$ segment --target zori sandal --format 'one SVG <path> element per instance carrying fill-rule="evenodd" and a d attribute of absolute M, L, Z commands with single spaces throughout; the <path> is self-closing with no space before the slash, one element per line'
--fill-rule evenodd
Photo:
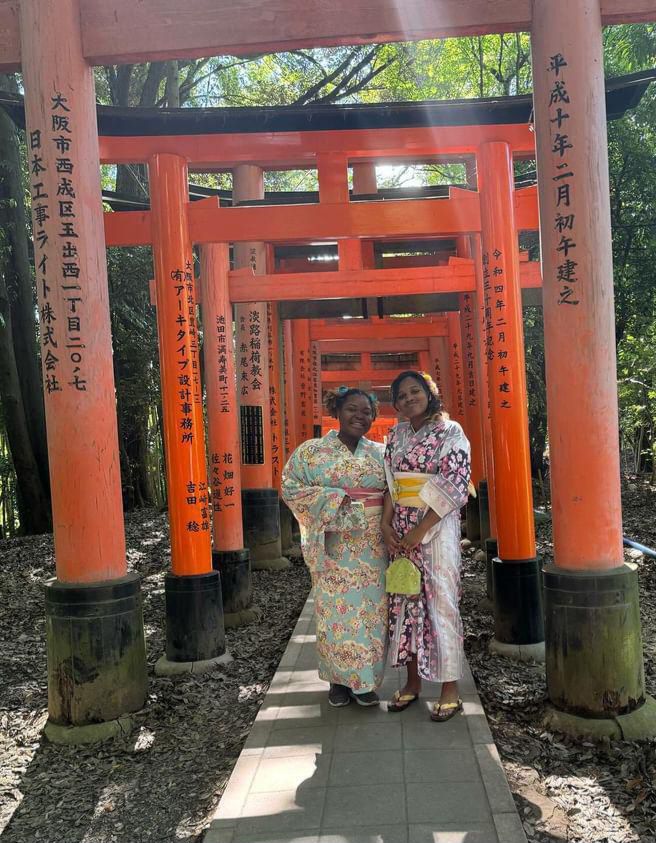
<path fill-rule="evenodd" d="M 388 702 L 387 707 L 388 712 L 400 712 L 404 710 L 419 699 L 419 694 L 409 694 L 401 695 L 399 691 L 397 691 L 390 702 Z"/>
<path fill-rule="evenodd" d="M 463 703 L 461 699 L 459 699 L 455 702 L 451 703 L 435 703 L 430 716 L 432 721 L 439 722 L 445 722 L 449 720 L 463 709 Z"/>

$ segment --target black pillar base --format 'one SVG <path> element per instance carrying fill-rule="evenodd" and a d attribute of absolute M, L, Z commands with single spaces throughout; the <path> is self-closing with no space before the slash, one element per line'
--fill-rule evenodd
<path fill-rule="evenodd" d="M 491 537 L 490 517 L 489 508 L 489 497 L 488 484 L 486 480 L 481 480 L 478 485 L 478 500 L 480 532 L 480 537 L 481 547 L 485 548 L 485 540 Z"/>
<path fill-rule="evenodd" d="M 481 538 L 480 529 L 480 524 L 479 503 L 477 498 L 471 497 L 468 500 L 465 511 L 466 533 L 467 538 L 473 543 L 479 543 Z"/>
<path fill-rule="evenodd" d="M 252 570 L 275 570 L 289 567 L 289 561 L 282 557 L 282 551 L 280 527 L 280 512 L 278 494 L 276 490 L 268 488 L 242 490 L 242 512 L 244 536 L 244 543 L 250 552 Z"/>
<path fill-rule="evenodd" d="M 140 582 L 138 574 L 130 574 L 121 578 L 93 584 L 67 583 L 54 580 L 45 585 L 49 721 L 60 726 L 84 726 L 113 720 L 144 707 L 147 691 L 147 673 Z"/>
<path fill-rule="evenodd" d="M 607 571 L 579 571 L 565 570 L 548 563 L 544 568 L 546 676 L 549 699 L 558 710 L 589 718 L 609 718 L 630 713 L 643 705 L 645 697 L 637 570 L 634 564 L 625 564 Z"/>
<path fill-rule="evenodd" d="M 293 545 L 293 537 L 292 526 L 293 516 L 291 511 L 281 498 L 279 502 L 280 514 L 281 548 L 283 553 L 289 550 Z"/>
<path fill-rule="evenodd" d="M 252 584 L 250 560 L 250 554 L 247 548 L 233 551 L 212 551 L 212 558 L 213 569 L 220 572 L 223 609 L 224 614 L 239 612 L 250 607 L 252 600 Z"/>
<path fill-rule="evenodd" d="M 498 554 L 498 544 L 496 538 L 487 538 L 485 541 L 483 546 L 486 554 L 486 596 L 490 601 L 494 601 L 494 589 L 493 566 L 493 562 Z"/>
<path fill-rule="evenodd" d="M 215 571 L 204 574 L 178 576 L 168 572 L 165 577 L 166 617 L 166 656 L 169 662 L 200 662 L 213 660 L 225 653 L 225 638 L 220 574 Z"/>
<path fill-rule="evenodd" d="M 544 641 L 544 627 L 541 596 L 542 589 L 540 568 L 536 559 L 516 560 L 502 560 L 495 557 L 492 570 L 493 577 L 495 640 L 500 643 L 514 646 L 539 644 Z"/>

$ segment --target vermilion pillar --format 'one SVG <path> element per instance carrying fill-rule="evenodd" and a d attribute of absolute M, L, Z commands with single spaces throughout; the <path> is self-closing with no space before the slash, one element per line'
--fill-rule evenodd
<path fill-rule="evenodd" d="M 479 483 L 479 508 L 481 515 L 481 538 L 483 542 L 490 539 L 496 549 L 496 512 L 494 469 L 494 453 L 492 435 L 491 404 L 488 383 L 487 336 L 485 310 L 484 304 L 486 292 L 484 288 L 487 281 L 483 276 L 481 235 L 473 235 L 471 239 L 476 281 L 476 299 L 477 307 L 474 319 L 476 360 L 480 384 L 480 393 L 481 419 L 484 444 L 485 468 L 485 480 Z M 488 586 L 488 598 L 492 598 L 491 560 L 497 555 L 495 549 L 490 561 L 490 574 Z M 488 519 L 485 521 L 485 504 L 486 500 Z"/>
<path fill-rule="evenodd" d="M 611 238 L 601 18 L 598 0 L 582 0 L 574 4 L 559 0 L 535 0 L 533 13 L 532 46 L 542 258 L 546 365 L 555 564 L 545 568 L 548 691 L 559 730 L 640 738 L 654 733 L 653 700 L 645 705 L 636 566 L 623 565 Z"/>
<path fill-rule="evenodd" d="M 309 319 L 295 319 L 291 321 L 292 329 L 293 375 L 293 397 L 296 422 L 297 445 L 312 437 L 313 411 L 313 403 L 311 373 L 311 348 Z"/>
<path fill-rule="evenodd" d="M 477 316 L 477 296 L 475 292 L 459 294 L 459 298 L 463 383 L 465 426 L 471 446 L 471 483 L 477 491 L 477 497 L 471 496 L 466 507 L 467 537 L 474 542 L 481 542 L 481 517 L 478 493 L 481 481 L 485 480 L 485 460 L 481 410 L 479 369 L 476 351 L 475 320 Z M 458 237 L 457 242 L 457 252 L 460 257 L 472 258 L 471 245 L 468 237 Z M 490 518 L 484 512 L 484 520 Z"/>
<path fill-rule="evenodd" d="M 256 569 L 278 569 L 287 567 L 290 563 L 282 557 L 278 492 L 273 486 L 272 451 L 272 431 L 270 397 L 270 369 L 269 350 L 274 338 L 268 333 L 272 318 L 266 301 L 235 305 L 235 317 L 237 337 L 237 377 L 241 428 L 243 499 L 243 517 L 245 541 L 251 553 L 252 566 Z M 254 165 L 244 163 L 233 170 L 233 204 L 264 198 L 263 169 Z M 234 244 L 235 268 L 251 267 L 255 274 L 265 274 L 267 269 L 267 249 L 264 243 L 247 242 Z"/>
<path fill-rule="evenodd" d="M 272 302 L 267 305 L 268 321 L 269 355 L 269 385 L 271 429 L 272 478 L 276 491 L 280 492 L 281 477 L 285 462 L 286 444 L 286 416 L 283 369 L 283 348 L 282 327 L 279 317 L 278 304 Z M 279 497 L 281 553 L 286 554 L 293 544 L 293 515 L 283 500 Z"/>
<path fill-rule="evenodd" d="M 281 327 L 278 312 L 278 304 L 270 301 L 267 305 L 267 325 L 269 372 L 269 408 L 271 424 L 271 450 L 272 480 L 274 488 L 279 491 L 280 487 L 282 470 L 284 466 L 283 424 L 282 363 L 282 346 Z"/>
<path fill-rule="evenodd" d="M 155 154 L 149 161 L 150 201 L 159 347 L 172 568 L 165 581 L 167 616 L 166 657 L 157 662 L 159 672 L 178 672 L 180 663 L 205 662 L 208 666 L 225 653 L 222 606 L 219 574 L 212 570 L 210 538 L 211 517 L 205 456 L 205 444 L 200 377 L 200 356 L 196 318 L 196 302 L 193 260 L 187 222 L 188 191 L 186 162 L 179 155 Z"/>
<path fill-rule="evenodd" d="M 212 509 L 212 566 L 220 573 L 225 626 L 238 626 L 254 618 L 254 612 L 250 608 L 252 591 L 249 550 L 244 549 L 242 518 L 239 411 L 236 388 L 233 317 L 228 285 L 229 257 L 228 244 L 204 244 L 201 248 L 200 280 L 204 334 L 203 351 L 208 429 L 208 445 Z"/>
<path fill-rule="evenodd" d="M 283 320 L 284 388 L 284 428 L 285 462 L 300 442 L 297 431 L 297 414 L 295 408 L 295 393 L 293 341 L 292 320 Z"/>
<path fill-rule="evenodd" d="M 430 353 L 427 349 L 426 351 L 420 351 L 418 356 L 419 360 L 419 369 L 429 374 L 431 373 L 431 358 Z"/>
<path fill-rule="evenodd" d="M 237 333 L 237 373 L 241 423 L 242 451 L 242 475 L 244 489 L 272 488 L 271 447 L 271 419 L 269 411 L 269 359 L 266 303 L 249 302 L 235 305 L 235 318 Z M 252 165 L 239 165 L 233 172 L 233 205 L 244 201 L 262 199 L 265 195 L 262 168 Z M 250 267 L 255 274 L 266 274 L 266 244 L 257 242 L 234 243 L 234 268 Z"/>
<path fill-rule="evenodd" d="M 503 142 L 491 142 L 480 147 L 478 172 L 481 210 L 482 240 L 483 301 L 486 332 L 486 356 L 488 364 L 488 387 L 492 413 L 492 431 L 497 509 L 496 520 L 499 558 L 494 563 L 495 645 L 500 651 L 522 655 L 528 645 L 538 645 L 535 655 L 541 646 L 543 631 L 539 573 L 536 555 L 529 453 L 527 399 L 523 339 L 519 254 L 514 214 L 514 198 L 512 160 L 509 145 Z"/>
<path fill-rule="evenodd" d="M 69 740 L 85 740 L 98 724 L 142 707 L 147 690 L 144 640 L 138 576 L 126 574 L 126 565 L 102 207 L 98 178 L 99 166 L 93 73 L 82 57 L 78 3 L 73 0 L 29 0 L 19 6 L 24 81 L 35 259 L 57 579 L 46 586 L 49 720 L 46 732 L 52 741 L 76 727 Z"/>

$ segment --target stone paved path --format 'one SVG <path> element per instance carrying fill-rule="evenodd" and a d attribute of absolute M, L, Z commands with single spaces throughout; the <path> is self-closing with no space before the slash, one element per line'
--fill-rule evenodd
<path fill-rule="evenodd" d="M 385 704 L 369 710 L 352 704 L 336 710 L 327 704 L 327 684 L 317 679 L 314 626 L 311 596 L 301 615 L 203 843 L 527 843 L 469 668 L 460 689 L 465 711 L 443 725 L 429 721 L 430 701 L 438 697 L 439 686 L 424 685 L 423 699 L 401 714 L 387 713 Z M 397 688 L 403 671 L 388 670 L 380 697 L 387 700 Z"/>

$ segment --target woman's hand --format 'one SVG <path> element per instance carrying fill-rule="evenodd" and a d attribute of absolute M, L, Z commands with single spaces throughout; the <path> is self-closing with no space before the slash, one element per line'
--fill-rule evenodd
<path fill-rule="evenodd" d="M 422 541 L 426 534 L 427 530 L 420 524 L 412 529 L 400 539 L 400 549 L 407 552 L 418 546 Z"/>
<path fill-rule="evenodd" d="M 381 525 L 381 529 L 385 543 L 391 556 L 399 553 L 400 549 L 400 541 L 399 537 L 393 528 L 391 524 L 382 522 Z"/>

